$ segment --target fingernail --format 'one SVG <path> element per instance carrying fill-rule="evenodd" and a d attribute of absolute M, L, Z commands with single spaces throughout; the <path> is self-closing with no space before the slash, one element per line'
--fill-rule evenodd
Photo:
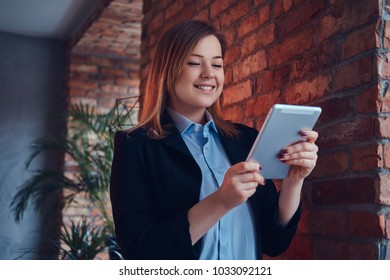
<path fill-rule="evenodd" d="M 288 149 L 286 148 L 285 148 L 281 151 L 283 155 L 284 154 L 287 154 L 288 153 Z"/>
<path fill-rule="evenodd" d="M 263 183 L 263 185 L 266 185 L 266 180 L 264 178 Z"/>
<path fill-rule="evenodd" d="M 301 136 L 307 136 L 308 135 L 307 132 L 303 131 L 300 132 Z"/>
<path fill-rule="evenodd" d="M 259 164 L 259 170 L 262 170 L 262 168 Z"/>
<path fill-rule="evenodd" d="M 278 157 L 279 159 L 283 159 L 284 158 L 284 154 L 280 154 Z"/>

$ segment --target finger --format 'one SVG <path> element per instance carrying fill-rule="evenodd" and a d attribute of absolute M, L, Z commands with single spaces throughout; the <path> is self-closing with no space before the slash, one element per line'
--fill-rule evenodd
<path fill-rule="evenodd" d="M 313 143 L 307 142 L 301 142 L 294 144 L 285 148 L 281 150 L 280 154 L 283 155 L 290 154 L 298 152 L 306 151 L 307 152 L 318 152 L 318 146 Z"/>
<path fill-rule="evenodd" d="M 256 163 L 258 162 L 249 161 L 247 162 L 241 162 L 231 167 L 230 170 L 235 174 L 243 174 L 248 172 L 259 171 L 260 169 L 260 164 Z"/>
<path fill-rule="evenodd" d="M 302 159 L 317 160 L 318 156 L 316 152 L 304 151 L 300 151 L 298 152 L 286 154 L 281 154 L 279 157 L 280 160 L 284 161 L 294 159 Z"/>
<path fill-rule="evenodd" d="M 239 175 L 238 175 L 240 179 L 239 179 L 241 183 L 247 183 L 254 182 L 254 183 L 263 185 L 265 184 L 265 180 L 263 176 L 257 171 L 252 171 L 254 172 L 249 172 Z"/>
<path fill-rule="evenodd" d="M 300 135 L 306 138 L 307 141 L 311 143 L 314 143 L 317 139 L 319 135 L 318 132 L 311 130 L 302 130 L 304 131 L 300 131 Z"/>
<path fill-rule="evenodd" d="M 244 191 L 248 191 L 254 189 L 256 189 L 259 185 L 259 183 L 257 182 L 247 182 L 249 183 L 241 184 L 241 190 Z"/>
<path fill-rule="evenodd" d="M 290 160 L 283 161 L 283 163 L 284 163 L 291 166 L 299 166 L 306 169 L 312 169 L 316 166 L 316 162 L 315 160 L 303 159 L 294 159 Z"/>

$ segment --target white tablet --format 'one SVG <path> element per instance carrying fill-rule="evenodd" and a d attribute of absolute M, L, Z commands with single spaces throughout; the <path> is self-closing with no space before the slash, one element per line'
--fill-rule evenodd
<path fill-rule="evenodd" d="M 260 131 L 255 141 L 247 158 L 247 161 L 256 161 L 262 166 L 261 174 L 266 179 L 282 179 L 286 177 L 290 168 L 289 165 L 282 163 L 278 157 L 282 149 L 294 143 L 306 140 L 298 133 L 302 130 L 312 130 L 322 110 L 321 107 L 292 105 L 276 104 L 270 110 Z"/>

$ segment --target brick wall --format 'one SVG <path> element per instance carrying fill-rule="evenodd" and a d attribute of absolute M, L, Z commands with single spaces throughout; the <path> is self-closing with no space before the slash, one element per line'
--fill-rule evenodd
<path fill-rule="evenodd" d="M 390 169 L 390 117 L 389 89 L 390 81 L 389 53 L 390 29 L 388 22 L 390 1 L 344 0 L 258 0 L 246 1 L 230 0 L 198 1 L 193 0 L 171 1 L 146 0 L 143 7 L 144 15 L 142 27 L 141 64 L 141 85 L 144 84 L 155 43 L 164 30 L 184 19 L 195 18 L 207 21 L 219 28 L 225 33 L 228 41 L 228 49 L 225 61 L 226 82 L 223 97 L 223 105 L 226 118 L 260 128 L 269 109 L 275 103 L 302 104 L 322 106 L 323 112 L 316 129 L 321 134 L 318 143 L 320 148 L 318 165 L 305 184 L 302 197 L 303 205 L 302 221 L 292 245 L 280 258 L 295 259 L 390 259 Z"/>

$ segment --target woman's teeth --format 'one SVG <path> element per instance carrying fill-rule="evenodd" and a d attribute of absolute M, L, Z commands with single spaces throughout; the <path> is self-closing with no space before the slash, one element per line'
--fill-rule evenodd
<path fill-rule="evenodd" d="M 195 85 L 196 88 L 204 90 L 211 90 L 215 87 L 212 86 L 209 86 Z"/>

